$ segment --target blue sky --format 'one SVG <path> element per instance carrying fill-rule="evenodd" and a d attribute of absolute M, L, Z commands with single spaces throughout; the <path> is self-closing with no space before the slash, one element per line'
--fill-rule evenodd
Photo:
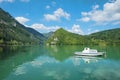
<path fill-rule="evenodd" d="M 116 28 L 120 28 L 120 0 L 0 0 L 0 7 L 11 14 L 14 18 L 27 27 L 29 27 L 33 28 L 42 33 L 45 33 L 50 31 L 54 31 L 62 27 L 63 28 L 71 32 L 84 35 L 103 30 L 111 29 Z"/>

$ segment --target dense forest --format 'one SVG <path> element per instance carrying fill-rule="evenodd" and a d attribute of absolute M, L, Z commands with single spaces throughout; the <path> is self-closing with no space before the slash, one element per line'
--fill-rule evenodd
<path fill-rule="evenodd" d="M 120 43 L 120 35 L 119 37 L 120 33 L 120 28 L 108 30 L 103 31 L 95 33 L 88 35 L 86 35 L 84 36 L 73 33 L 71 33 L 61 28 L 59 29 L 55 32 L 53 34 L 47 41 L 48 44 L 53 44 L 51 45 L 57 44 L 59 45 L 64 44 L 75 45 L 73 44 L 80 45 L 78 44 L 83 45 L 119 45 Z"/>
<path fill-rule="evenodd" d="M 67 31 L 62 28 L 59 29 L 53 33 L 53 34 L 47 41 L 47 43 L 52 44 L 60 44 L 58 45 L 67 44 L 71 44 L 82 45 L 80 44 L 84 45 L 82 44 L 87 44 L 87 40 L 81 35 L 76 34 L 72 33 L 71 33 Z"/>
<path fill-rule="evenodd" d="M 91 42 L 93 42 L 95 44 L 103 44 L 114 45 L 118 44 L 116 45 L 120 45 L 120 28 L 115 28 L 117 29 L 114 29 L 102 31 L 95 33 L 92 34 L 87 36 L 87 38 L 91 40 Z"/>

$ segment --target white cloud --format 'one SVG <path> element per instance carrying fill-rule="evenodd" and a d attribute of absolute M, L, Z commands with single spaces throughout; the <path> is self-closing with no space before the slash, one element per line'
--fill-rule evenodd
<path fill-rule="evenodd" d="M 60 28 L 62 27 L 60 26 L 55 25 L 57 26 L 47 26 L 43 24 L 36 23 L 29 26 L 27 24 L 26 27 L 29 27 L 34 29 L 38 31 L 38 32 L 45 33 L 52 31 L 54 32 L 55 31 Z M 74 24 L 71 29 L 67 29 L 67 31 L 78 34 L 83 35 L 84 34 L 80 27 L 80 25 L 78 25 Z"/>
<path fill-rule="evenodd" d="M 120 0 L 115 0 L 117 1 L 105 3 L 103 6 L 103 10 L 98 10 L 99 6 L 100 5 L 96 5 L 94 6 L 92 11 L 86 12 L 82 12 L 81 14 L 82 16 L 81 20 L 84 21 L 91 21 L 89 20 L 94 21 L 98 23 L 103 23 L 108 22 L 119 21 L 120 19 Z"/>
<path fill-rule="evenodd" d="M 90 18 L 88 17 L 84 17 L 80 19 L 78 19 L 78 21 L 82 21 L 86 22 L 90 21 Z"/>
<path fill-rule="evenodd" d="M 93 10 L 95 10 L 99 8 L 99 5 L 95 5 L 94 7 L 93 5 Z"/>
<path fill-rule="evenodd" d="M 58 19 L 55 15 L 47 14 L 44 15 L 45 20 L 50 21 L 57 21 Z"/>
<path fill-rule="evenodd" d="M 94 32 L 92 33 L 99 32 L 99 30 L 94 30 Z"/>
<path fill-rule="evenodd" d="M 0 0 L 0 3 L 5 2 L 10 2 L 11 3 L 15 1 L 13 0 Z"/>
<path fill-rule="evenodd" d="M 83 31 L 81 30 L 80 25 L 77 25 L 75 24 L 73 25 L 71 30 L 67 30 L 69 31 L 73 33 L 74 33 L 78 34 L 83 35 Z"/>
<path fill-rule="evenodd" d="M 100 31 L 98 30 L 93 30 L 90 28 L 88 29 L 87 30 L 87 34 L 90 34 L 95 33 Z"/>
<path fill-rule="evenodd" d="M 46 9 L 50 9 L 50 6 L 48 5 L 47 4 Z"/>
<path fill-rule="evenodd" d="M 68 20 L 69 20 L 70 16 L 70 14 L 66 12 L 61 8 L 58 8 L 57 10 L 52 13 L 54 14 L 45 14 L 44 16 L 45 20 L 50 21 L 57 21 L 61 19 L 59 18 L 64 18 Z"/>
<path fill-rule="evenodd" d="M 39 24 L 37 23 L 30 26 L 26 26 L 32 28 L 38 31 L 39 32 L 45 33 L 48 32 L 53 31 L 53 32 L 62 27 L 60 26 L 46 26 L 43 24 Z M 81 30 L 80 25 L 78 25 L 74 24 L 71 29 L 67 29 L 68 31 L 74 33 L 78 34 L 83 35 L 83 31 Z"/>
<path fill-rule="evenodd" d="M 46 32 L 55 31 L 61 27 L 59 26 L 46 26 L 43 24 L 34 24 L 30 26 L 29 27 L 33 28 L 38 31 L 41 32 Z"/>
<path fill-rule="evenodd" d="M 83 16 L 87 16 L 89 14 L 86 12 L 81 12 L 82 17 Z"/>
<path fill-rule="evenodd" d="M 29 2 L 31 0 L 21 0 L 21 2 Z"/>
<path fill-rule="evenodd" d="M 29 25 L 31 26 L 24 24 L 30 20 L 24 17 L 15 17 L 16 20 L 20 23 L 27 27 L 33 28 L 34 29 L 38 31 L 38 32 L 42 32 L 47 33 L 45 32 L 55 31 L 61 27 L 59 26 L 46 26 L 43 24 L 36 23 L 31 25 Z"/>
<path fill-rule="evenodd" d="M 21 16 L 22 17 L 15 17 L 15 19 L 19 22 L 24 25 L 25 23 L 29 21 L 30 20 L 26 18 Z"/>

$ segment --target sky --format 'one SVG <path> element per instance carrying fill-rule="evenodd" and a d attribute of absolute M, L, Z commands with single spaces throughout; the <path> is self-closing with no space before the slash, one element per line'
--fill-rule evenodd
<path fill-rule="evenodd" d="M 120 28 L 120 0 L 0 0 L 0 7 L 11 15 L 18 21 L 22 24 L 26 26 L 34 29 L 41 33 L 47 33 L 51 31 L 54 31 L 60 28 L 64 28 L 66 30 L 70 32 L 76 33 L 81 35 L 85 35 L 100 31 L 117 28 Z"/>

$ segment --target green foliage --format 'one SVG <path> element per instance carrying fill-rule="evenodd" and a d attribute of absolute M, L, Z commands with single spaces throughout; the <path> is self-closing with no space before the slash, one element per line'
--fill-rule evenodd
<path fill-rule="evenodd" d="M 18 22 L 8 13 L 4 11 L 0 8 L 0 46 L 1 44 L 6 45 L 18 45 L 23 44 L 21 45 L 28 44 L 39 44 L 44 43 L 45 40 L 48 39 L 46 42 L 46 43 L 58 45 L 92 45 L 90 44 L 99 45 L 120 45 L 120 28 L 108 30 L 95 33 L 85 36 L 80 35 L 72 33 L 69 32 L 61 28 L 55 32 L 53 33 L 54 32 L 47 34 L 45 34 L 45 36 L 41 34 L 33 29 L 29 28 L 26 28 L 26 27 L 22 25 Z"/>
<path fill-rule="evenodd" d="M 11 16 L 9 15 L 10 14 L 4 11 L 0 8 L 0 40 L 3 40 L 1 41 L 0 42 L 0 44 L 9 45 L 7 44 L 11 45 L 14 44 L 12 45 L 23 44 L 21 45 L 28 44 L 39 44 L 41 43 L 43 39 L 42 39 L 44 36 L 36 31 L 32 29 L 29 29 L 24 26 L 18 22 Z"/>
<path fill-rule="evenodd" d="M 89 38 L 87 39 L 94 40 L 94 42 L 96 42 L 98 44 L 102 44 L 100 43 L 104 44 L 102 43 L 106 44 L 111 45 L 117 44 L 118 46 L 120 43 L 120 28 L 116 28 L 116 29 L 107 30 L 95 33 L 92 34 L 86 37 Z"/>
<path fill-rule="evenodd" d="M 55 44 L 63 45 L 61 44 L 68 45 L 78 45 L 82 44 L 80 45 L 87 44 L 87 40 L 82 36 L 77 34 L 71 33 L 61 28 L 55 32 L 47 41 L 47 43 L 52 44 L 53 41 Z M 54 39 L 57 38 L 57 40 Z"/>
<path fill-rule="evenodd" d="M 119 45 L 120 43 L 120 35 L 119 37 L 120 33 L 120 28 L 116 29 L 109 30 L 96 33 L 89 35 L 84 36 L 72 33 L 69 32 L 61 28 L 62 29 L 58 29 L 56 32 L 55 31 L 49 39 L 48 39 L 46 43 L 58 45 L 63 45 L 61 44 L 66 45 L 66 44 L 73 45 Z M 57 38 L 57 40 L 54 39 Z"/>

